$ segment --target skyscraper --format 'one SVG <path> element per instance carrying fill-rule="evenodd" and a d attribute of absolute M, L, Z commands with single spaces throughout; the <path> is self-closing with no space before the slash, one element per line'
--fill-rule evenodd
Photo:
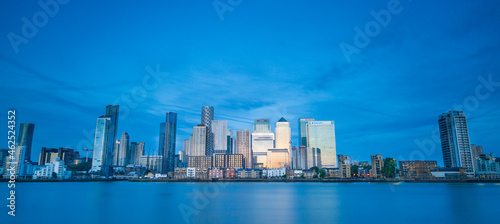
<path fill-rule="evenodd" d="M 116 150 L 115 151 L 113 157 L 113 164 L 114 166 L 118 166 L 119 161 L 120 147 L 120 140 L 116 140 L 115 147 Z"/>
<path fill-rule="evenodd" d="M 271 133 L 271 127 L 269 119 L 255 119 L 254 122 L 254 128 L 253 133 Z"/>
<path fill-rule="evenodd" d="M 119 109 L 119 105 L 107 105 L 106 108 L 106 112 L 105 116 L 110 117 L 111 119 L 110 125 L 107 127 L 109 128 L 108 132 L 109 138 L 108 136 L 107 142 L 109 149 L 111 152 L 110 161 L 109 166 L 111 167 L 113 163 L 114 159 L 114 155 L 118 153 L 114 152 L 119 149 L 115 148 L 116 144 L 117 133 L 118 127 Z M 112 175 L 112 169 L 111 169 L 106 173 L 107 177 L 108 175 Z"/>
<path fill-rule="evenodd" d="M 31 151 L 34 128 L 35 125 L 31 123 L 21 123 L 20 126 L 18 138 L 18 146 L 25 146 L 24 159 L 31 162 Z"/>
<path fill-rule="evenodd" d="M 121 136 L 120 143 L 120 147 L 118 150 L 118 161 L 117 166 L 126 166 L 128 165 L 128 161 L 127 161 L 130 156 L 129 151 L 129 137 L 128 133 L 124 132 L 123 132 Z"/>
<path fill-rule="evenodd" d="M 308 148 L 312 148 L 317 150 L 316 153 L 320 153 L 320 163 L 322 168 L 337 168 L 336 140 L 335 137 L 335 128 L 334 121 L 313 121 L 309 120 L 307 124 L 307 140 Z"/>
<path fill-rule="evenodd" d="M 135 165 L 139 165 L 139 161 L 140 157 L 144 155 L 145 147 L 145 142 L 138 142 L 137 147 L 135 153 L 135 157 L 133 161 L 134 166 Z"/>
<path fill-rule="evenodd" d="M 471 152 L 473 163 L 475 173 L 476 172 L 478 172 L 478 160 L 481 155 L 484 154 L 483 151 L 483 147 L 481 146 L 477 146 L 473 144 L 471 144 Z"/>
<path fill-rule="evenodd" d="M 275 132 L 276 134 L 276 146 L 274 146 L 278 149 L 288 149 L 288 154 L 291 155 L 291 129 L 288 121 L 282 117 L 276 124 Z"/>
<path fill-rule="evenodd" d="M 439 125 L 440 134 L 443 157 L 445 167 L 462 167 L 468 172 L 474 172 L 473 161 L 467 125 L 466 117 L 463 111 L 449 111 L 449 112 L 441 114 L 438 121 Z"/>
<path fill-rule="evenodd" d="M 159 139 L 159 143 L 158 150 L 159 155 L 163 155 L 165 144 L 165 122 L 161 122 L 163 123 L 160 123 Z"/>
<path fill-rule="evenodd" d="M 249 169 L 253 168 L 253 159 L 251 141 L 251 135 L 250 130 L 237 130 L 236 133 L 236 150 L 235 154 L 243 154 L 245 165 L 244 163 L 245 168 Z"/>
<path fill-rule="evenodd" d="M 225 120 L 213 120 L 212 123 L 213 140 L 214 148 L 214 153 L 219 154 L 225 154 L 227 151 L 228 146 L 227 137 L 227 121 Z"/>
<path fill-rule="evenodd" d="M 227 140 L 227 150 L 226 154 L 234 154 L 235 148 L 235 141 L 233 137 L 233 133 L 231 129 L 227 129 L 226 142 Z"/>
<path fill-rule="evenodd" d="M 214 146 L 213 141 L 212 122 L 214 119 L 214 108 L 211 106 L 203 106 L 202 109 L 201 120 L 201 124 L 207 127 L 206 136 L 206 148 L 205 146 L 206 152 L 206 156 L 212 156 L 213 154 Z"/>
<path fill-rule="evenodd" d="M 183 149 L 184 155 L 189 156 L 191 152 L 191 140 L 192 138 L 188 139 L 184 139 L 183 142 Z"/>
<path fill-rule="evenodd" d="M 307 124 L 309 121 L 313 121 L 316 119 L 314 118 L 300 118 L 298 122 L 299 126 L 299 143 L 298 147 L 303 146 L 307 147 Z"/>
<path fill-rule="evenodd" d="M 173 112 L 167 112 L 166 116 L 165 129 L 165 142 L 163 152 L 159 152 L 161 153 L 159 154 L 163 156 L 162 169 L 162 173 L 174 172 L 174 162 L 175 164 L 174 158 L 175 160 L 176 134 L 177 114 Z"/>
<path fill-rule="evenodd" d="M 135 165 L 135 161 L 138 148 L 138 143 L 136 142 L 131 142 L 130 146 L 128 148 L 126 159 L 125 166 L 130 165 Z"/>
<path fill-rule="evenodd" d="M 111 117 L 101 116 L 97 119 L 95 135 L 93 156 L 92 163 L 92 171 L 95 172 L 101 172 L 99 173 L 109 176 L 110 166 L 112 163 L 112 157 L 113 153 L 112 148 L 109 143 L 108 145 L 110 136 L 109 133 L 109 128 L 112 122 Z M 115 143 L 111 144 L 114 145 Z"/>
<path fill-rule="evenodd" d="M 201 125 L 195 126 L 193 128 L 193 135 L 191 145 L 191 150 L 189 156 L 205 156 L 206 150 L 206 139 L 207 129 L 205 125 Z"/>

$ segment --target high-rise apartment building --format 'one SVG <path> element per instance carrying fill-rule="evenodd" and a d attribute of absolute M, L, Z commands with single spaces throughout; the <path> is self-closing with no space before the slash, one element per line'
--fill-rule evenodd
<path fill-rule="evenodd" d="M 444 162 L 445 167 L 462 167 L 468 172 L 474 172 L 474 166 L 469 138 L 466 116 L 463 111 L 449 111 L 449 112 L 441 114 L 438 121 Z"/>
<path fill-rule="evenodd" d="M 97 119 L 95 136 L 94 143 L 94 147 L 92 163 L 92 172 L 100 172 L 101 175 L 109 176 L 112 175 L 112 167 L 114 148 L 117 140 L 113 140 L 113 134 L 109 132 L 113 130 L 110 126 L 114 126 L 112 117 L 106 116 L 101 116 Z"/>
<path fill-rule="evenodd" d="M 216 154 L 223 154 L 227 153 L 228 144 L 227 137 L 227 120 L 214 120 L 212 121 L 212 125 L 213 139 L 214 149 L 213 153 Z"/>
<path fill-rule="evenodd" d="M 206 131 L 206 148 L 205 146 L 206 151 L 205 155 L 208 156 L 212 156 L 214 151 L 214 142 L 212 128 L 212 122 L 214 119 L 214 107 L 210 106 L 204 106 L 202 107 L 201 120 L 201 124 L 205 126 L 206 126 L 207 130 Z"/>
<path fill-rule="evenodd" d="M 115 161 L 114 157 L 118 148 L 115 148 L 116 144 L 118 127 L 119 109 L 119 105 L 107 105 L 106 108 L 106 112 L 105 116 L 111 118 L 110 123 L 108 127 L 109 131 L 108 129 L 107 147 L 110 152 L 111 155 L 108 156 L 108 161 L 106 164 L 106 171 L 105 175 L 108 176 L 112 175 L 113 171 L 111 166 L 112 166 L 114 161 Z"/>
<path fill-rule="evenodd" d="M 226 138 L 227 142 L 227 150 L 226 154 L 235 154 L 236 143 L 234 138 L 233 135 L 233 131 L 231 129 L 227 129 L 227 134 Z"/>
<path fill-rule="evenodd" d="M 473 144 L 471 144 L 471 152 L 473 163 L 475 173 L 476 172 L 478 172 L 478 159 L 483 153 L 483 148 L 482 146 L 478 146 Z"/>
<path fill-rule="evenodd" d="M 235 154 L 242 154 L 244 157 L 244 164 L 245 168 L 250 169 L 254 168 L 253 167 L 253 160 L 251 140 L 251 134 L 250 130 L 237 130 L 236 133 L 236 150 Z"/>
<path fill-rule="evenodd" d="M 206 154 L 206 139 L 207 129 L 205 125 L 200 125 L 193 127 L 193 135 L 191 144 L 191 150 L 189 156 L 205 156 Z"/>
<path fill-rule="evenodd" d="M 166 115 L 164 145 L 163 150 L 159 151 L 159 155 L 163 156 L 162 166 L 161 171 L 163 173 L 173 172 L 174 170 L 175 162 L 176 138 L 177 115 L 175 112 L 167 112 Z"/>
<path fill-rule="evenodd" d="M 313 121 L 309 120 L 306 125 L 307 129 L 306 130 L 308 148 L 316 149 L 316 153 L 321 153 L 321 168 L 338 168 L 337 159 L 336 149 L 335 128 L 334 121 Z"/>
<path fill-rule="evenodd" d="M 120 145 L 118 151 L 118 161 L 117 166 L 126 166 L 128 165 L 128 161 L 130 156 L 129 151 L 129 136 L 127 132 L 123 132 L 120 139 Z"/>
<path fill-rule="evenodd" d="M 160 123 L 159 138 L 159 142 L 158 151 L 159 155 L 163 155 L 164 154 L 165 146 L 165 128 L 166 124 L 167 123 L 164 122 Z"/>

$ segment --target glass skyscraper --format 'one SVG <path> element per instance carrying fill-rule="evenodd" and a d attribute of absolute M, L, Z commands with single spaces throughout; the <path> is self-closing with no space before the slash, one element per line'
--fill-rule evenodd
<path fill-rule="evenodd" d="M 335 137 L 335 128 L 334 121 L 313 121 L 309 120 L 307 124 L 307 134 L 308 166 L 310 165 L 309 162 L 310 159 L 309 156 L 311 150 L 311 155 L 321 155 L 317 158 L 316 165 L 321 164 L 321 168 L 337 168 L 336 140 Z"/>
<path fill-rule="evenodd" d="M 202 125 L 198 125 L 198 126 L 193 127 L 193 135 L 191 145 L 191 150 L 189 156 L 205 156 L 206 152 L 206 139 L 207 130 L 206 126 Z"/>
<path fill-rule="evenodd" d="M 308 147 L 307 146 L 307 124 L 309 121 L 313 121 L 316 119 L 314 118 L 300 118 L 298 122 L 299 128 L 299 147 L 302 146 Z"/>
<path fill-rule="evenodd" d="M 213 137 L 212 126 L 212 122 L 214 119 L 214 107 L 210 106 L 204 106 L 202 107 L 201 120 L 201 124 L 207 127 L 206 136 L 206 151 L 205 155 L 208 156 L 212 156 L 214 151 L 214 145 L 213 141 L 214 141 Z"/>
<path fill-rule="evenodd" d="M 102 116 L 97 118 L 96 129 L 95 133 L 94 148 L 92 162 L 92 172 L 98 172 L 105 173 L 106 162 L 109 156 L 108 153 L 109 149 L 108 149 L 109 127 L 111 124 L 111 118 L 106 116 Z"/>
<path fill-rule="evenodd" d="M 115 152 L 119 148 L 115 148 L 116 144 L 118 126 L 119 110 L 119 105 L 107 105 L 106 108 L 106 112 L 105 116 L 110 117 L 111 119 L 108 132 L 109 138 L 108 136 L 107 142 L 110 152 L 111 150 L 111 155 L 109 159 L 112 161 L 106 165 L 112 166 L 115 159 L 113 158 L 115 154 L 119 154 Z M 106 175 L 112 175 L 112 169 L 111 169 L 107 171 Z"/>
<path fill-rule="evenodd" d="M 31 162 L 31 152 L 32 142 L 34 130 L 34 124 L 30 123 L 21 123 L 20 126 L 17 145 L 20 146 L 25 146 L 24 159 Z"/>
<path fill-rule="evenodd" d="M 255 119 L 254 122 L 254 128 L 253 133 L 271 133 L 271 127 L 269 119 Z"/>
<path fill-rule="evenodd" d="M 162 169 L 162 173 L 174 172 L 174 165 L 175 161 L 174 161 L 176 145 L 176 130 L 177 118 L 177 114 L 173 112 L 167 112 L 166 116 L 165 129 L 164 150 L 159 154 L 163 156 Z"/>
<path fill-rule="evenodd" d="M 282 117 L 276 124 L 275 132 L 276 134 L 276 145 L 275 143 L 277 149 L 288 149 L 288 152 L 290 156 L 291 154 L 291 129 L 289 123 L 286 119 Z"/>
<path fill-rule="evenodd" d="M 165 144 L 165 122 L 164 122 L 160 123 L 159 139 L 158 154 L 159 155 L 163 155 Z"/>
<path fill-rule="evenodd" d="M 463 111 L 450 111 L 440 115 L 438 120 L 440 133 L 441 142 L 443 157 L 445 167 L 460 167 L 465 168 L 467 172 L 474 172 L 471 148 L 470 144 L 467 124 L 466 117 Z"/>

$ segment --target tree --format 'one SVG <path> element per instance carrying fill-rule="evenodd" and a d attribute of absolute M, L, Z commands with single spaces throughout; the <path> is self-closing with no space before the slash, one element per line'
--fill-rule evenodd
<path fill-rule="evenodd" d="M 53 179 L 57 179 L 57 173 L 56 172 L 52 172 L 52 177 Z"/>
<path fill-rule="evenodd" d="M 351 176 L 358 176 L 358 174 L 359 166 L 357 165 L 352 165 L 351 168 Z"/>
<path fill-rule="evenodd" d="M 316 167 L 311 167 L 310 170 L 312 171 L 316 171 L 314 172 L 318 174 L 320 169 L 319 168 L 315 166 Z"/>
<path fill-rule="evenodd" d="M 384 177 L 389 178 L 393 178 L 395 177 L 396 165 L 396 160 L 393 158 L 387 157 L 389 158 L 385 158 L 384 162 L 384 166 L 382 168 L 381 173 Z"/>
<path fill-rule="evenodd" d="M 86 171 L 88 172 L 92 167 L 92 162 L 81 162 L 77 164 L 71 164 L 67 166 L 67 170 L 70 171 Z"/>
<path fill-rule="evenodd" d="M 320 169 L 322 170 L 319 170 L 319 175 L 322 179 L 323 178 L 326 176 L 326 171 L 324 169 Z"/>

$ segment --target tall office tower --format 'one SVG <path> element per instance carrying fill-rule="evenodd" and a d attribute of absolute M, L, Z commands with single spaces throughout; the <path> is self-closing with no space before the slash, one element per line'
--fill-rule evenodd
<path fill-rule="evenodd" d="M 176 142 L 176 134 L 177 114 L 174 112 L 166 112 L 165 133 L 165 137 L 163 150 L 158 153 L 163 156 L 162 167 L 161 172 L 164 173 L 173 172 L 174 170 Z"/>
<path fill-rule="evenodd" d="M 371 155 L 371 164 L 372 168 L 370 172 L 371 172 L 370 176 L 379 178 L 383 176 L 382 175 L 381 171 L 384 165 L 384 161 L 382 156 L 381 154 Z"/>
<path fill-rule="evenodd" d="M 112 124 L 113 120 L 109 117 L 105 116 L 100 116 L 97 120 L 96 127 L 94 144 L 94 148 L 92 162 L 92 172 L 99 172 L 104 175 L 109 176 L 111 171 L 110 167 L 112 163 L 113 151 L 113 145 L 115 144 L 116 140 L 114 142 L 109 141 L 110 136 L 109 134 L 110 128 L 109 128 Z M 112 144 L 108 143 L 111 142 Z"/>
<path fill-rule="evenodd" d="M 234 146 L 234 144 L 233 133 L 231 129 L 227 129 L 226 139 L 227 145 L 227 150 L 226 154 L 234 154 L 233 152 L 235 151 Z"/>
<path fill-rule="evenodd" d="M 108 164 L 111 166 L 114 160 L 114 155 L 118 153 L 114 152 L 119 149 L 115 148 L 116 143 L 118 126 L 119 110 L 119 105 L 107 105 L 106 108 L 106 112 L 105 116 L 111 118 L 111 121 L 109 127 L 108 134 L 109 136 L 107 142 L 108 140 L 108 145 L 110 145 L 111 157 L 111 164 Z M 112 168 L 108 170 L 107 176 L 112 174 Z"/>
<path fill-rule="evenodd" d="M 206 134 L 206 148 L 205 146 L 206 151 L 205 155 L 208 156 L 212 156 L 214 151 L 214 147 L 212 127 L 212 122 L 214 119 L 214 107 L 210 106 L 203 106 L 202 109 L 201 120 L 201 124 L 206 126 L 207 129 Z"/>
<path fill-rule="evenodd" d="M 254 122 L 254 128 L 253 133 L 271 133 L 271 127 L 269 119 L 255 119 Z"/>
<path fill-rule="evenodd" d="M 145 149 L 145 142 L 138 142 L 137 147 L 135 153 L 135 159 L 133 160 L 133 164 L 135 165 L 139 165 L 139 161 L 140 157 L 144 155 Z"/>
<path fill-rule="evenodd" d="M 299 128 L 299 147 L 302 146 L 308 147 L 307 146 L 307 123 L 310 121 L 315 121 L 315 118 L 300 118 L 298 122 Z"/>
<path fill-rule="evenodd" d="M 206 143 L 207 127 L 204 125 L 200 125 L 193 127 L 193 135 L 191 149 L 189 157 L 190 156 L 205 156 L 206 150 Z"/>
<path fill-rule="evenodd" d="M 236 133 L 236 149 L 235 154 L 243 154 L 245 163 L 244 166 L 248 169 L 252 169 L 253 167 L 253 159 L 251 141 L 251 134 L 250 130 L 237 130 Z"/>
<path fill-rule="evenodd" d="M 463 111 L 449 111 L 449 112 L 441 114 L 438 121 L 444 162 L 445 167 L 462 167 L 468 172 L 474 172 L 473 161 L 470 144 L 468 131 L 466 117 Z"/>
<path fill-rule="evenodd" d="M 274 145 L 274 133 L 252 133 L 252 142 L 253 164 L 254 162 L 253 167 L 256 168 L 263 168 L 267 167 L 267 154 L 269 149 L 271 149 L 275 148 Z"/>
<path fill-rule="evenodd" d="M 213 153 L 218 154 L 225 154 L 227 151 L 227 121 L 225 120 L 214 120 L 212 121 L 212 125 L 213 139 L 214 149 Z"/>
<path fill-rule="evenodd" d="M 292 169 L 297 169 L 297 164 L 298 164 L 297 160 L 298 154 L 298 150 L 294 145 L 291 149 L 292 157 L 292 162 L 291 160 L 292 165 Z"/>
<path fill-rule="evenodd" d="M 288 149 L 288 154 L 291 155 L 291 129 L 288 121 L 282 117 L 276 124 L 275 132 L 276 134 L 276 146 L 274 146 L 278 149 Z"/>
<path fill-rule="evenodd" d="M 165 122 L 161 122 L 163 123 L 160 123 L 159 142 L 158 151 L 159 155 L 163 155 L 165 144 Z"/>
<path fill-rule="evenodd" d="M 128 133 L 124 132 L 123 132 L 121 136 L 120 143 L 120 148 L 117 150 L 119 151 L 118 156 L 118 162 L 117 166 L 124 166 L 128 165 L 128 161 L 130 160 L 129 145 L 129 137 Z"/>
<path fill-rule="evenodd" d="M 138 144 L 137 142 L 131 142 L 130 146 L 128 148 L 127 154 L 125 162 L 125 166 L 133 164 L 135 164 L 135 156 L 137 152 Z"/>
<path fill-rule="evenodd" d="M 189 139 L 184 139 L 183 142 L 183 149 L 184 155 L 188 155 L 189 156 L 191 152 L 190 153 L 191 147 L 191 138 Z"/>
<path fill-rule="evenodd" d="M 483 147 L 481 146 L 477 146 L 473 144 L 471 144 L 471 151 L 473 163 L 475 173 L 476 172 L 478 172 L 478 160 L 480 156 L 480 155 L 484 154 L 483 151 Z"/>
<path fill-rule="evenodd" d="M 116 150 L 115 150 L 113 158 L 113 164 L 114 166 L 118 166 L 119 162 L 120 146 L 120 140 L 116 140 L 115 147 Z"/>
<path fill-rule="evenodd" d="M 305 150 L 305 160 L 306 160 L 304 165 L 306 165 L 301 169 L 309 169 L 313 167 L 325 168 L 322 165 L 322 151 L 320 148 L 308 147 L 303 147 Z"/>
<path fill-rule="evenodd" d="M 24 159 L 31 162 L 31 151 L 34 128 L 35 125 L 31 123 L 21 123 L 20 126 L 17 145 L 20 146 L 25 146 Z"/>
<path fill-rule="evenodd" d="M 335 128 L 334 121 L 313 121 L 309 120 L 307 124 L 307 140 L 308 148 L 316 148 L 321 154 L 320 161 L 321 159 L 321 168 L 338 168 L 336 151 Z"/>

